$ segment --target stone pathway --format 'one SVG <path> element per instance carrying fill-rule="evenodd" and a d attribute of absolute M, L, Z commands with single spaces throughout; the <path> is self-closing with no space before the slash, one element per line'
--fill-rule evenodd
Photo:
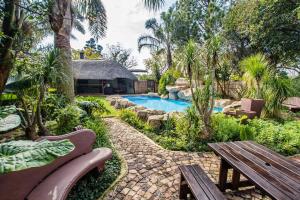
<path fill-rule="evenodd" d="M 219 158 L 212 153 L 191 153 L 168 151 L 157 145 L 151 140 L 137 130 L 115 118 L 106 118 L 105 120 L 108 125 L 111 138 L 113 143 L 125 159 L 128 167 L 128 172 L 125 176 L 106 197 L 107 200 L 146 200 L 150 199 L 169 200 L 178 199 L 178 193 L 180 177 L 178 166 L 180 165 L 197 164 L 201 166 L 212 180 L 216 182 L 218 176 Z M 227 191 L 226 196 L 230 199 L 269 199 L 263 195 L 258 191 L 252 188 L 234 193 Z"/>

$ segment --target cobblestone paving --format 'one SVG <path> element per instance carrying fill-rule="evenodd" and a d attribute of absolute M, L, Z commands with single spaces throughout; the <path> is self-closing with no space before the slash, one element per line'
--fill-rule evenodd
<path fill-rule="evenodd" d="M 216 182 L 218 176 L 219 162 L 219 158 L 212 153 L 190 153 L 169 151 L 164 149 L 157 145 L 151 140 L 135 129 L 115 118 L 107 118 L 105 120 L 108 125 L 111 138 L 118 151 L 123 155 L 127 163 L 128 171 L 126 175 L 105 198 L 108 200 L 146 200 L 150 199 L 169 200 L 178 199 L 178 193 L 180 177 L 178 166 L 180 165 L 197 164 L 201 166 L 212 180 Z M 227 191 L 226 196 L 230 199 L 270 199 L 262 195 L 259 191 L 252 188 L 236 192 Z"/>

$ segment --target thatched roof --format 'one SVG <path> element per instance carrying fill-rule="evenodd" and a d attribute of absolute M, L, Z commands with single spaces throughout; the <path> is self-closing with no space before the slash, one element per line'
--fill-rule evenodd
<path fill-rule="evenodd" d="M 106 60 L 87 60 L 81 59 L 83 60 L 74 60 L 73 63 L 73 68 L 74 78 L 77 79 L 101 80 L 112 80 L 118 78 L 124 78 L 133 80 L 137 80 L 136 76 L 124 67 L 118 63 L 114 61 Z"/>

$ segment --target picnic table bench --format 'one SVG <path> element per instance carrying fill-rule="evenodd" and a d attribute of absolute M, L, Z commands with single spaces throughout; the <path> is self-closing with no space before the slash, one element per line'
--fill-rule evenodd
<path fill-rule="evenodd" d="M 241 187 L 254 185 L 272 198 L 279 200 L 300 200 L 300 164 L 297 163 L 263 146 L 251 141 L 236 142 L 216 143 L 207 144 L 217 155 L 221 157 L 221 161 L 218 185 L 221 191 L 225 191 L 225 189 L 237 189 Z M 228 169 L 233 169 L 232 181 L 231 183 L 227 183 Z M 249 180 L 241 181 L 240 178 L 241 174 Z"/>
<path fill-rule="evenodd" d="M 218 188 L 198 165 L 189 165 L 187 166 L 180 166 L 179 168 L 181 172 L 180 190 L 179 194 L 179 198 L 182 199 L 187 199 L 188 194 L 193 194 L 193 197 L 197 200 L 225 200 L 226 198 Z"/>

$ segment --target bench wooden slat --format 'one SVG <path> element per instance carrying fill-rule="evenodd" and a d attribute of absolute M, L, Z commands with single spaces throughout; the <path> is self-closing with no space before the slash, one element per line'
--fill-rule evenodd
<path fill-rule="evenodd" d="M 100 149 L 95 149 L 91 152 L 87 154 L 81 156 L 71 161 L 65 165 L 58 169 L 53 173 L 51 174 L 40 184 L 29 194 L 26 200 L 62 200 L 66 199 L 68 194 L 77 181 L 87 173 L 93 169 L 98 168 L 98 169 L 102 168 L 106 160 L 110 159 L 112 155 L 112 150 L 105 148 L 98 148 Z"/>
<path fill-rule="evenodd" d="M 257 161 L 254 159 L 250 160 L 244 157 L 240 152 L 235 150 L 229 146 L 225 143 L 217 143 L 208 145 L 215 151 L 215 153 L 220 155 L 224 159 L 232 166 L 263 190 L 271 196 L 276 199 L 286 199 L 284 200 L 293 199 L 299 199 L 299 193 L 295 194 L 289 193 L 280 189 L 279 185 L 274 185 L 274 177 L 270 174 L 266 173 L 262 168 L 250 163 L 253 163 Z"/>
<path fill-rule="evenodd" d="M 192 165 L 191 167 L 193 170 L 197 181 L 198 179 L 199 184 L 201 183 L 202 188 L 203 188 L 208 196 L 212 199 L 224 199 L 224 196 L 217 187 L 201 168 L 200 166 L 196 165 Z"/>
<path fill-rule="evenodd" d="M 224 195 L 221 193 L 217 187 L 210 179 L 201 168 L 197 165 L 191 165 L 189 166 L 181 166 L 179 167 L 183 176 L 190 188 L 195 198 L 199 200 L 222 200 L 226 199 Z"/>

